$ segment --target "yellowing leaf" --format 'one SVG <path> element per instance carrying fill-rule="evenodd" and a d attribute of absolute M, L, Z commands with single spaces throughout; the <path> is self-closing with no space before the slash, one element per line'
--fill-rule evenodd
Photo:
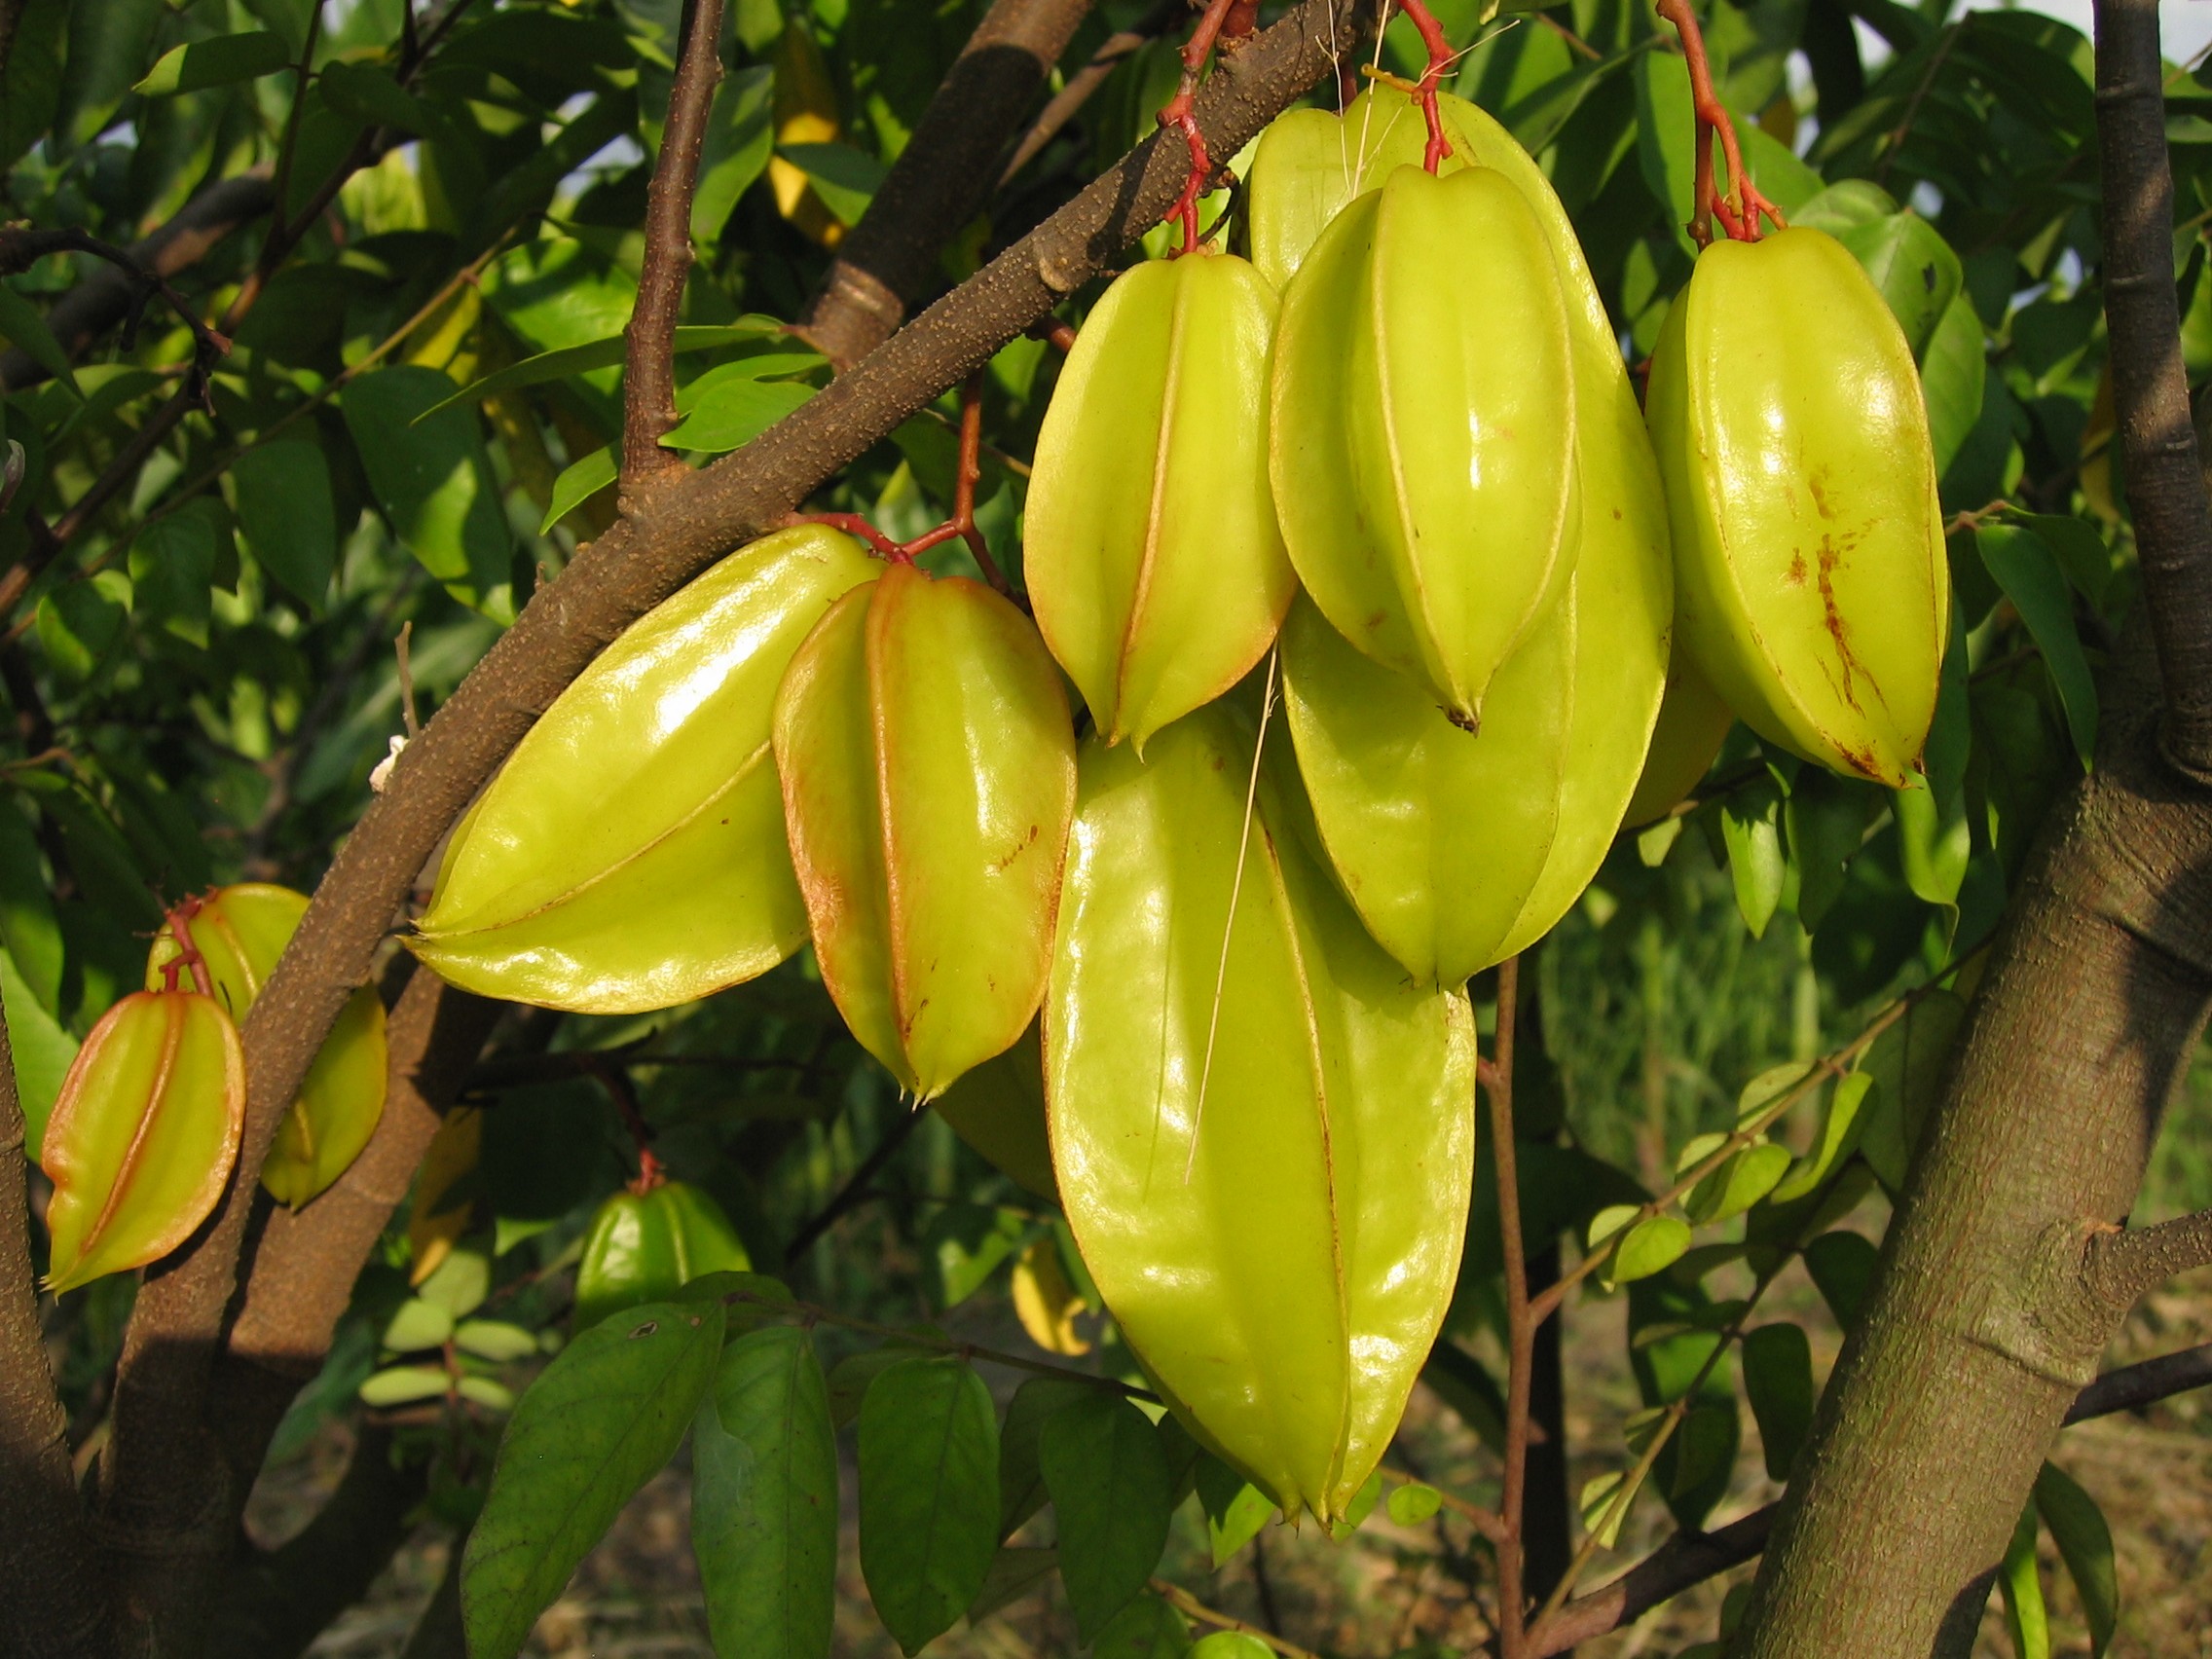
<path fill-rule="evenodd" d="M 1031 1340 L 1048 1352 L 1071 1356 L 1088 1353 L 1092 1345 L 1077 1331 L 1075 1317 L 1088 1307 L 1073 1288 L 1059 1259 L 1054 1240 L 1048 1236 L 1033 1241 L 1016 1261 L 1013 1272 L 1013 1298 L 1015 1313 Z"/>
<path fill-rule="evenodd" d="M 470 1225 L 473 1203 L 453 1191 L 476 1169 L 482 1147 L 482 1109 L 461 1106 L 450 1112 L 431 1141 L 419 1173 L 408 1234 L 412 1262 L 408 1282 L 419 1287 L 435 1272 Z"/>

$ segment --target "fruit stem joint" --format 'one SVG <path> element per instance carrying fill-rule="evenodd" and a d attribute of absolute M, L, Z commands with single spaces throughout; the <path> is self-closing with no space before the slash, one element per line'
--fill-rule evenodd
<path fill-rule="evenodd" d="M 193 977 L 193 985 L 200 995 L 212 997 L 213 989 L 208 969 L 191 935 L 190 922 L 205 904 L 204 896 L 193 896 L 182 901 L 170 910 L 166 918 L 168 930 L 178 948 L 178 954 L 163 965 L 164 990 L 179 990 L 179 977 L 188 970 Z"/>
<path fill-rule="evenodd" d="M 1699 23 L 1688 0 L 1655 0 L 1656 15 L 1677 30 L 1690 78 L 1696 125 L 1692 219 L 1686 228 L 1700 249 L 1712 244 L 1714 219 L 1717 217 L 1728 238 L 1754 242 L 1760 239 L 1759 221 L 1762 216 L 1777 230 L 1788 228 L 1781 210 L 1757 191 L 1744 164 L 1735 128 L 1714 88 Z M 1714 177 L 1712 146 L 1714 135 L 1719 137 L 1729 174 L 1726 190 L 1717 189 Z"/>
<path fill-rule="evenodd" d="M 1257 0 L 1210 0 L 1181 54 L 1183 68 L 1176 93 L 1158 111 L 1158 124 L 1163 129 L 1180 132 L 1190 156 L 1190 170 L 1183 189 L 1160 222 L 1180 222 L 1181 238 L 1173 258 L 1189 253 L 1198 244 L 1198 205 L 1214 169 L 1205 139 L 1194 117 L 1195 95 L 1200 76 L 1217 41 L 1232 42 L 1250 34 L 1257 21 Z"/>
<path fill-rule="evenodd" d="M 1442 73 L 1452 64 L 1454 56 L 1443 28 L 1422 0 L 1399 0 L 1400 10 L 1418 31 L 1428 54 L 1428 63 L 1413 94 L 1422 112 L 1428 132 L 1423 167 L 1433 175 L 1453 151 L 1444 134 L 1438 96 Z"/>

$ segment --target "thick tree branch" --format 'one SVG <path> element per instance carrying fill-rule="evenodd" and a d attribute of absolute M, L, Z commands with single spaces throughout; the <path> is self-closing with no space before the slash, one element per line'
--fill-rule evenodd
<path fill-rule="evenodd" d="M 805 333 L 840 370 L 861 359 L 899 328 L 909 307 L 928 290 L 944 243 L 984 205 L 997 177 L 999 159 L 1090 6 L 1090 0 L 995 0 L 941 84 L 860 222 L 841 246 L 804 321 Z"/>
<path fill-rule="evenodd" d="M 660 153 L 648 188 L 644 255 L 637 299 L 627 329 L 621 477 L 625 492 L 684 463 L 660 443 L 677 423 L 673 360 L 675 335 L 693 253 L 688 223 L 710 113 L 723 72 L 719 53 L 723 0 L 685 0 L 675 74 Z"/>
<path fill-rule="evenodd" d="M 2105 296 L 2116 416 L 2146 599 L 2158 654 L 2164 708 L 2160 739 L 2168 756 L 2197 779 L 2212 780 L 2212 514 L 2191 417 L 2173 269 L 2173 188 L 2167 149 L 2157 0 L 2095 0 L 2096 106 L 2101 152 Z"/>
<path fill-rule="evenodd" d="M 1181 145 L 1152 137 L 1039 228 L 761 438 L 713 466 L 656 489 L 543 589 L 399 759 L 387 788 L 363 814 L 246 1022 L 249 1102 L 238 1168 L 258 1169 L 308 1065 L 392 922 L 434 844 L 544 707 L 622 628 L 735 545 L 777 522 L 816 487 L 1105 268 L 1175 199 L 1187 168 Z M 110 1514 L 169 1550 L 203 1522 L 197 1484 L 206 1461 L 190 1454 L 253 1198 L 250 1173 L 236 1179 L 219 1209 L 182 1251 L 148 1272 L 126 1341 L 106 1493 Z M 1354 52 L 1373 14 L 1360 0 L 1307 0 L 1216 71 L 1199 97 L 1197 116 L 1211 145 L 1231 154 L 1316 79 L 1335 68 L 1332 43 Z"/>
<path fill-rule="evenodd" d="M 126 350 L 141 313 L 152 296 L 158 293 L 192 333 L 195 341 L 195 388 L 204 404 L 207 392 L 207 379 L 217 362 L 230 350 L 231 342 L 204 322 L 192 305 L 161 273 L 140 263 L 132 252 L 75 228 L 18 228 L 0 231 L 0 276 L 19 274 L 50 253 L 74 252 L 90 255 L 124 273 L 131 283 L 129 311 L 126 313 Z"/>
<path fill-rule="evenodd" d="M 2090 1244 L 2088 1273 L 2100 1292 L 2117 1308 L 2128 1308 L 2155 1287 L 2184 1272 L 2212 1264 L 2212 1209 L 2148 1228 L 2118 1231 L 2093 1237 Z"/>
<path fill-rule="evenodd" d="M 25 1133 L 4 1016 L 0 1014 L 0 1514 L 8 1519 L 7 1544 L 0 1557 L 0 1653 L 73 1655 L 98 1651 L 102 1612 L 94 1556 L 73 1484 L 65 1415 L 55 1388 L 41 1330 L 28 1236 Z"/>
<path fill-rule="evenodd" d="M 1780 1505 L 1769 1504 L 1711 1532 L 1678 1532 L 1629 1571 L 1598 1590 L 1572 1601 L 1531 1634 L 1530 1651 L 1534 1659 L 1543 1659 L 1627 1624 L 1686 1590 L 1758 1556 L 1766 1546 Z M 2114 1370 L 2081 1391 L 2065 1417 L 2067 1425 L 2134 1409 L 2212 1383 L 2212 1343 Z"/>

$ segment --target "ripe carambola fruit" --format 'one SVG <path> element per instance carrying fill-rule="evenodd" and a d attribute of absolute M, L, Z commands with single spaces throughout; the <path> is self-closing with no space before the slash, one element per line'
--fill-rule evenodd
<path fill-rule="evenodd" d="M 296 1209 L 328 1188 L 361 1152 L 381 1120 L 387 1085 L 386 1012 L 373 986 L 361 986 L 348 999 L 282 1121 L 261 1171 L 261 1181 L 275 1198 Z M 242 1030 L 250 1008 L 309 907 L 309 896 L 276 884 L 242 883 L 219 889 L 189 908 L 183 923 L 210 977 L 210 990 Z M 172 912 L 149 949 L 146 988 L 161 989 L 166 981 L 166 966 L 183 954 L 173 932 L 178 912 Z"/>
<path fill-rule="evenodd" d="M 245 1064 L 237 1026 L 218 1001 L 190 990 L 132 992 L 110 1009 L 86 1039 L 60 1089 L 42 1142 L 40 1163 L 55 1188 L 45 1220 L 52 1244 L 46 1287 L 56 1292 L 158 1260 L 181 1243 L 215 1206 L 236 1161 L 245 1107 Z"/>
<path fill-rule="evenodd" d="M 1456 1276 L 1471 1178 L 1475 1037 L 1469 1007 L 1459 991 L 1417 988 L 1375 943 L 1304 844 L 1271 777 L 1248 823 L 1245 799 L 1255 739 L 1248 723 L 1218 703 L 1161 732 L 1145 757 L 1087 741 L 1044 1024 L 1047 1095 L 1058 1190 L 1084 1258 L 1121 1330 L 1183 1422 L 1289 1512 L 1339 1518 L 1379 1461 L 1439 1326 Z"/>
<path fill-rule="evenodd" d="M 1469 741 L 1380 669 L 1365 674 L 1295 615 L 1284 636 L 1285 701 L 1320 829 L 1340 875 L 1377 936 L 1416 975 L 1456 980 L 1524 947 L 1549 930 L 1588 885 L 1620 825 L 1660 703 L 1673 602 L 1672 563 L 1658 472 L 1618 345 L 1565 211 L 1540 169 L 1509 134 L 1477 106 L 1446 94 L 1441 107 L 1454 152 L 1444 168 L 1490 166 L 1519 188 L 1542 226 L 1563 283 L 1575 386 L 1581 542 L 1568 592 L 1497 673 L 1479 740 Z M 1369 177 L 1421 157 L 1426 125 L 1409 98 L 1391 91 L 1363 94 L 1343 119 L 1310 110 L 1280 118 L 1264 139 L 1253 171 L 1254 254 L 1290 262 L 1350 190 L 1347 165 Z M 1382 792 L 1384 771 L 1401 787 Z"/>
<path fill-rule="evenodd" d="M 1038 629 L 1089 706 L 1094 724 L 1110 743 L 1128 737 L 1141 749 L 1153 732 L 1229 689 L 1259 660 L 1274 638 L 1297 584 L 1276 523 L 1267 473 L 1267 398 L 1276 296 L 1246 261 L 1222 254 L 1140 264 L 1118 278 L 1088 315 L 1064 367 L 1040 431 L 1025 516 L 1024 567 Z"/>
<path fill-rule="evenodd" d="M 1623 822 L 1629 828 L 1644 826 L 1668 815 L 1701 781 L 1715 759 L 1734 720 L 1733 712 L 1704 679 L 1685 651 L 1677 646 L 1668 674 L 1665 695 L 1644 765 Z"/>
<path fill-rule="evenodd" d="M 1911 351 L 1890 310 L 1853 256 L 1824 231 L 1791 228 L 1754 243 L 1719 242 L 1705 251 L 1670 313 L 1651 362 L 1646 412 L 1672 512 L 1678 585 L 1677 620 L 1691 656 L 1714 688 L 1760 736 L 1841 772 L 1902 790 L 1917 767 L 1934 713 L 1947 627 L 1947 571 L 1929 425 Z"/>
<path fill-rule="evenodd" d="M 920 1099 L 934 1098 L 965 1071 L 1014 1044 L 1041 1002 L 1075 783 L 1074 743 L 1065 691 L 1034 629 L 1014 606 L 979 583 L 895 564 L 868 589 L 848 594 L 831 608 L 793 659 L 775 703 L 774 745 L 790 841 L 825 983 L 855 1037 Z"/>
<path fill-rule="evenodd" d="M 683 1284 L 712 1272 L 750 1272 L 750 1257 L 722 1209 L 702 1190 L 669 1179 L 641 1194 L 625 1191 L 608 1198 L 593 1218 L 578 1268 L 571 1332 L 579 1333 L 617 1311 L 648 1303 L 671 1301 Z"/>
<path fill-rule="evenodd" d="M 1575 393 L 1561 276 L 1539 218 L 1510 179 L 1492 167 L 1470 167 L 1441 178 L 1402 166 L 1338 214 L 1309 251 L 1282 299 L 1271 400 L 1271 467 L 1281 529 L 1300 581 L 1337 630 L 1374 659 L 1418 678 L 1461 724 L 1476 725 L 1493 675 L 1563 592 L 1581 536 L 1574 463 Z"/>
<path fill-rule="evenodd" d="M 851 537 L 820 526 L 798 526 L 748 544 L 636 622 L 551 704 L 453 835 L 430 905 L 407 945 L 450 982 L 487 996 L 582 1013 L 642 1013 L 678 1005 L 763 974 L 804 941 L 807 917 L 788 854 L 769 735 L 776 689 L 793 653 L 832 602 L 883 569 Z"/>
<path fill-rule="evenodd" d="M 1360 189 L 1379 180 L 1366 177 L 1360 159 L 1366 126 L 1323 109 L 1302 108 L 1284 112 L 1266 128 L 1257 141 L 1247 180 L 1247 221 L 1252 263 L 1278 294 L 1286 287 L 1324 228 Z M 1391 160 L 1420 162 L 1423 150 L 1417 144 L 1410 155 L 1395 154 Z M 1366 93 L 1350 107 L 1370 112 L 1377 106 Z"/>

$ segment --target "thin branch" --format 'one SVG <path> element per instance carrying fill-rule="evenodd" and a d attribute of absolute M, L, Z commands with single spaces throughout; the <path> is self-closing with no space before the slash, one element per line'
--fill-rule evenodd
<path fill-rule="evenodd" d="M 2115 1312 L 2122 1312 L 2154 1288 L 2180 1274 L 2212 1264 L 2212 1208 L 2148 1228 L 2120 1230 L 2099 1234 L 2089 1241 L 2088 1273 Z"/>
<path fill-rule="evenodd" d="M 996 175 L 995 163 L 1088 11 L 1092 0 L 995 0 L 949 70 L 857 226 L 841 244 L 804 319 L 804 333 L 841 370 L 866 355 L 899 327 L 911 307 L 937 279 L 938 260 L 946 242 L 983 207 Z"/>
<path fill-rule="evenodd" d="M 627 328 L 621 480 L 625 493 L 670 471 L 684 469 L 684 461 L 660 444 L 679 420 L 675 401 L 674 342 L 693 252 L 689 230 L 691 207 L 712 104 L 723 73 L 719 49 L 724 0 L 684 0 L 676 71 L 660 153 L 648 188 L 644 255 L 637 299 Z"/>
<path fill-rule="evenodd" d="M 830 1227 L 868 1196 L 871 1181 L 904 1145 L 928 1112 L 927 1106 L 917 1106 L 904 1112 L 832 1198 L 793 1235 L 783 1255 L 787 1265 L 798 1259 Z"/>
<path fill-rule="evenodd" d="M 1520 1216 L 1512 1092 L 1520 960 L 1516 955 L 1499 966 L 1496 986 L 1496 1020 L 1493 1059 L 1481 1068 L 1481 1083 L 1489 1096 L 1500 1240 L 1504 1269 L 1509 1351 L 1500 1508 L 1505 1533 L 1497 1548 L 1499 1637 L 1501 1659 L 1524 1659 L 1526 1604 L 1523 1542 L 1533 1338 L 1538 1316 L 1531 1316 Z"/>
<path fill-rule="evenodd" d="M 1188 1616 L 1222 1631 L 1243 1634 L 1259 1641 L 1284 1659 L 1318 1659 L 1317 1655 L 1262 1627 L 1253 1625 L 1211 1607 L 1181 1587 L 1157 1576 L 1149 1582 L 1153 1591 Z"/>
<path fill-rule="evenodd" d="M 1542 1659 L 1624 1626 L 1681 1592 L 1757 1557 L 1766 1546 L 1780 1504 L 1769 1504 L 1711 1532 L 1677 1531 L 1641 1563 L 1604 1587 L 1570 1602 L 1531 1632 L 1530 1659 Z M 2212 1383 L 2212 1343 L 2108 1372 L 2081 1391 L 2064 1419 L 2069 1424 L 2128 1411 Z"/>
<path fill-rule="evenodd" d="M 1016 144 L 997 182 L 1003 190 L 1065 127 L 1124 61 L 1152 40 L 1166 32 L 1189 8 L 1189 0 L 1161 0 L 1136 23 L 1108 37 L 1082 69 L 1076 72 L 1047 104 Z"/>
<path fill-rule="evenodd" d="M 2105 300 L 2116 417 L 2163 696 L 2162 750 L 2172 762 L 2197 781 L 2212 780 L 2212 513 L 2192 423 L 2172 260 L 2173 185 L 2167 150 L 2157 0 L 2095 0 L 2096 104 L 2101 154 Z"/>
<path fill-rule="evenodd" d="M 126 273 L 130 284 L 130 299 L 126 320 L 125 350 L 130 350 L 138 316 L 147 301 L 158 293 L 194 336 L 194 358 L 190 387 L 203 407 L 208 407 L 207 387 L 213 368 L 231 350 L 231 341 L 204 322 L 194 306 L 158 270 L 141 263 L 135 253 L 75 228 L 39 229 L 19 228 L 0 231 L 0 276 L 26 271 L 38 259 L 54 252 L 75 252 L 97 258 Z"/>
<path fill-rule="evenodd" d="M 1153 137 L 962 286 L 758 439 L 729 457 L 655 491 L 543 587 L 399 758 L 387 790 L 372 802 L 346 842 L 246 1021 L 248 1104 L 238 1167 L 257 1169 L 307 1069 L 353 987 L 368 977 L 375 952 L 431 849 L 542 710 L 619 630 L 736 544 L 773 525 L 823 482 L 1096 275 L 1173 200 L 1186 174 L 1181 147 Z M 250 1178 L 234 1181 L 221 1206 L 184 1250 L 149 1272 L 132 1314 L 117 1392 L 113 1503 L 129 1506 L 143 1536 L 169 1540 L 172 1555 L 219 1518 L 175 1454 L 207 1404 L 208 1355 L 222 1326 L 253 1200 Z M 1371 19 L 1362 0 L 1306 0 L 1218 69 L 1199 96 L 1196 115 L 1211 145 L 1231 154 L 1334 65 L 1336 53 Z"/>

